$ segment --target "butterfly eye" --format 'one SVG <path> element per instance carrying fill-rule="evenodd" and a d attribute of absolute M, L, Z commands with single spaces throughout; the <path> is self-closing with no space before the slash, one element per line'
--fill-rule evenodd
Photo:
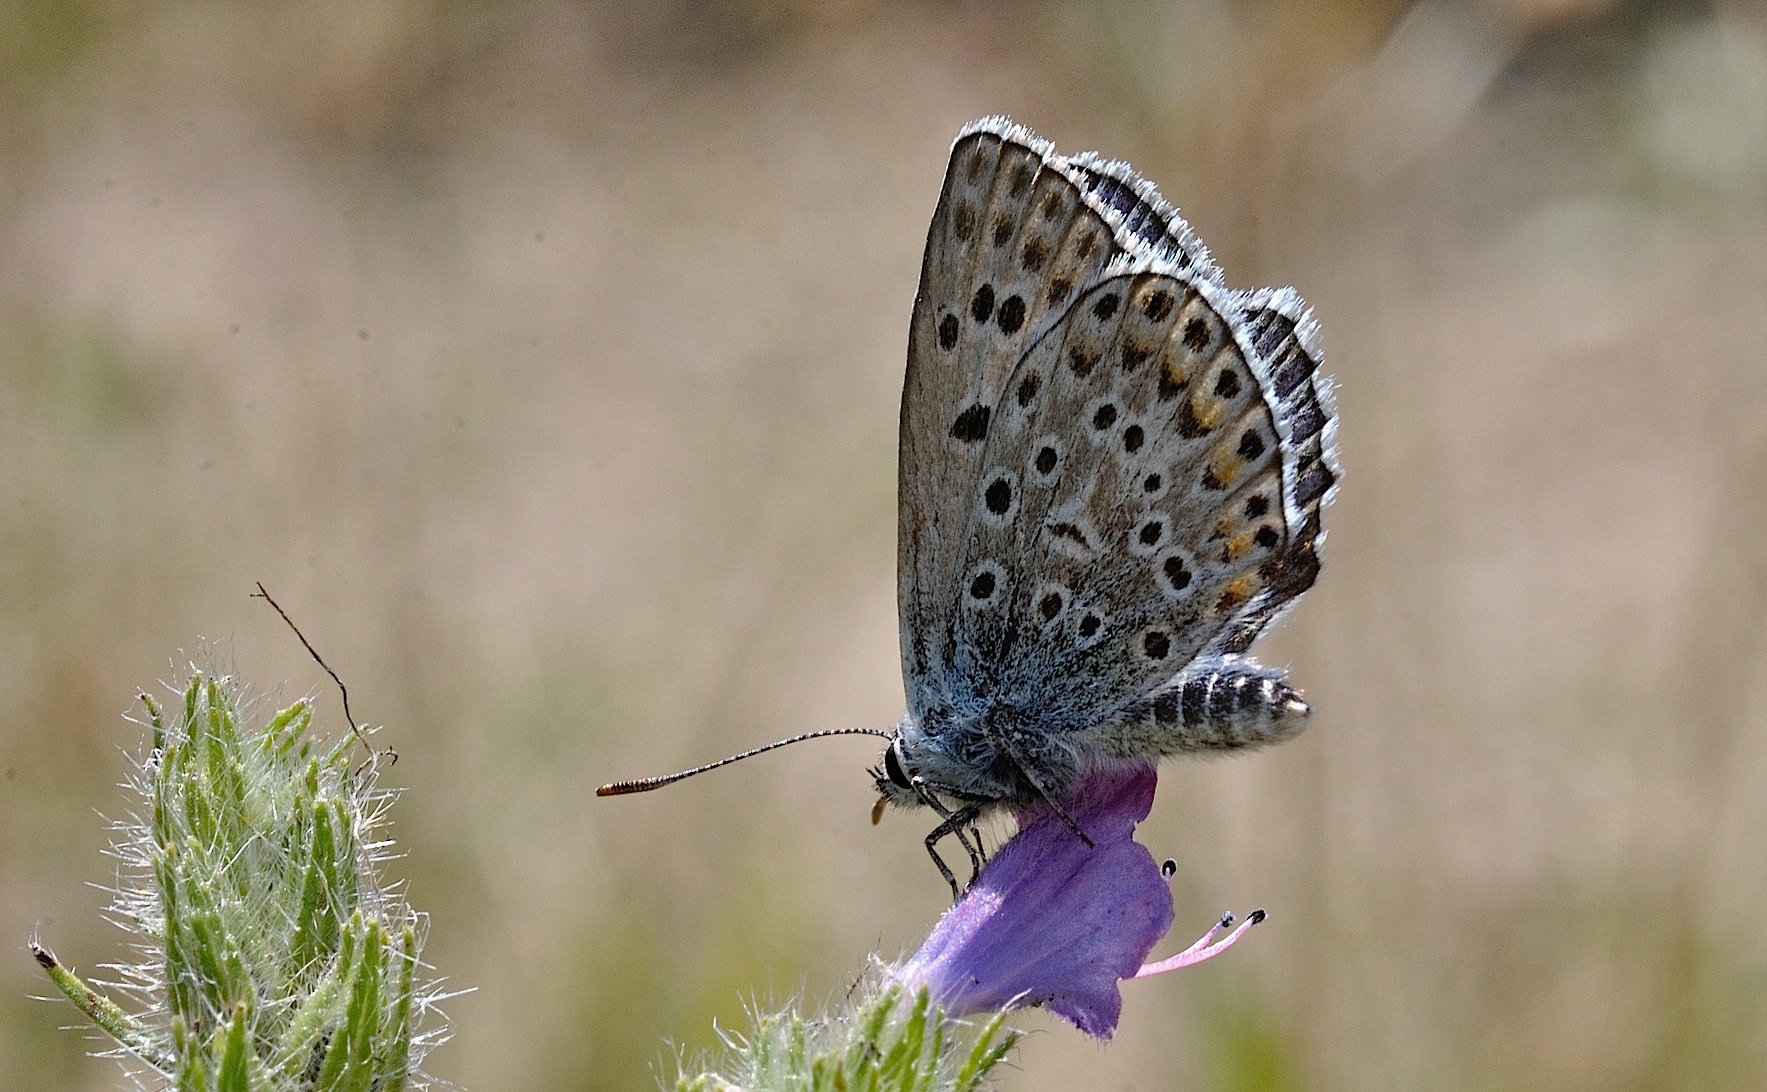
<path fill-rule="evenodd" d="M 913 787 L 911 782 L 898 756 L 899 741 L 893 741 L 886 750 L 884 758 L 885 774 L 891 782 L 900 788 L 909 789 Z"/>

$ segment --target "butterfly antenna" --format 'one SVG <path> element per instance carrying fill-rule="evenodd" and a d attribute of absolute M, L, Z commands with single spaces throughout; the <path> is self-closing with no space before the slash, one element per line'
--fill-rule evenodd
<path fill-rule="evenodd" d="M 705 772 L 785 746 L 809 740 L 833 736 L 865 734 L 887 739 L 892 738 L 892 734 L 882 730 L 862 728 L 838 728 L 813 731 L 780 740 L 697 767 L 665 775 L 615 782 L 596 789 L 596 796 L 615 796 L 653 790 Z"/>

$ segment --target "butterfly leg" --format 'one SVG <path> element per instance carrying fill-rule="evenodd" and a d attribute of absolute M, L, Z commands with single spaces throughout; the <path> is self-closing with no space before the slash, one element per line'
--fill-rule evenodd
<path fill-rule="evenodd" d="M 952 889 L 955 903 L 974 884 L 979 875 L 984 859 L 978 848 L 979 837 L 966 836 L 964 828 L 972 822 L 978 809 L 972 805 L 952 814 L 928 835 L 925 841 L 929 854 Z M 936 847 L 936 843 L 948 835 L 954 836 L 968 855 L 971 865 L 971 874 L 968 881 L 960 888 L 954 875 L 939 854 Z"/>
<path fill-rule="evenodd" d="M 943 821 L 925 838 L 925 845 L 935 865 L 952 889 L 955 901 L 961 898 L 963 891 L 975 883 L 984 859 L 978 849 L 980 841 L 973 825 L 981 810 L 979 805 L 970 805 L 954 812 L 946 808 L 928 789 L 921 796 L 941 817 Z M 947 836 L 955 836 L 969 857 L 972 868 L 971 876 L 967 884 L 960 888 L 954 874 L 937 851 L 937 843 Z M 965 834 L 965 827 L 970 829 L 970 835 Z"/>

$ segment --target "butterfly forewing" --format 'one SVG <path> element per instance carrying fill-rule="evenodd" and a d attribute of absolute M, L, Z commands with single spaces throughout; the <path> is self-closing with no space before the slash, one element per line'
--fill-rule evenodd
<path fill-rule="evenodd" d="M 953 569 L 961 564 L 968 514 L 960 498 L 973 482 L 1006 378 L 1029 344 L 1120 254 L 1111 228 L 1061 173 L 1047 169 L 1050 147 L 1017 126 L 979 123 L 957 141 L 931 228 L 910 331 L 909 356 L 900 420 L 899 487 L 899 573 L 904 671 L 913 703 L 949 662 Z"/>
<path fill-rule="evenodd" d="M 1170 262 L 1183 272 L 1219 280 L 1219 273 L 1209 259 L 1205 245 L 1186 222 L 1160 197 L 1152 183 L 1140 177 L 1126 162 L 1105 160 L 1091 152 L 1074 157 L 1054 157 L 1049 164 L 1089 197 L 1091 203 L 1110 224 L 1122 248 L 1144 258 Z"/>

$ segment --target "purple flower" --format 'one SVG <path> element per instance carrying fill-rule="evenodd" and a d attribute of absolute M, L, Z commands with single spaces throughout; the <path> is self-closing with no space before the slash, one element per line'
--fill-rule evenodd
<path fill-rule="evenodd" d="M 1122 1009 L 1118 981 L 1187 966 L 1221 952 L 1264 916 L 1259 911 L 1219 943 L 1214 938 L 1232 919 L 1227 917 L 1187 951 L 1161 963 L 1144 965 L 1148 953 L 1169 929 L 1175 912 L 1165 873 L 1146 848 L 1133 841 L 1134 826 L 1150 812 L 1157 779 L 1152 765 L 1140 763 L 1092 774 L 1062 805 L 1094 844 L 1089 847 L 1047 806 L 1020 815 L 1021 830 L 987 863 L 969 891 L 939 921 L 920 950 L 893 974 L 909 987 L 925 986 L 952 1016 L 1042 1004 L 1093 1036 L 1110 1039 Z"/>

